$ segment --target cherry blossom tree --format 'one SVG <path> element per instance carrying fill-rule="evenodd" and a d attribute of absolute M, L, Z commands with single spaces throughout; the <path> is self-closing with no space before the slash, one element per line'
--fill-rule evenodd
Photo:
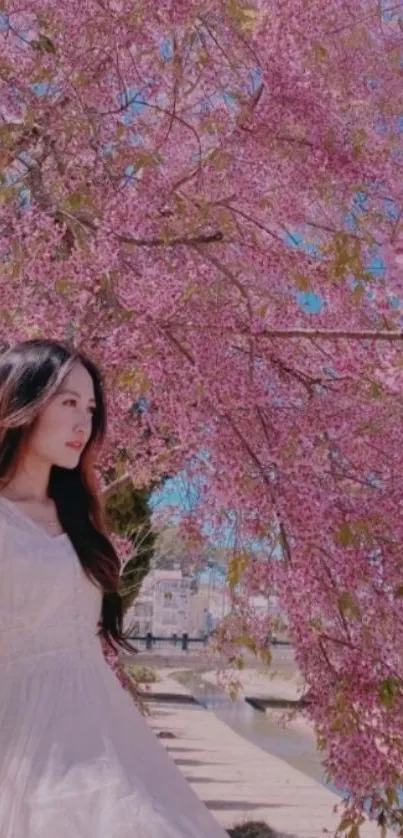
<path fill-rule="evenodd" d="M 204 520 L 217 527 L 236 516 L 240 540 L 257 538 L 266 545 L 265 556 L 239 565 L 247 591 L 278 592 L 286 609 L 300 666 L 310 688 L 310 710 L 333 782 L 350 793 L 343 827 L 353 838 L 365 807 L 382 823 L 403 826 L 397 790 L 403 785 L 402 457 L 401 386 L 402 206 L 402 4 L 377 0 L 278 0 L 269 4 L 260 0 L 68 0 L 0 0 L 0 316 L 3 341 L 43 334 L 78 344 L 103 365 L 110 391 L 111 435 L 103 463 L 104 473 L 129 474 L 140 488 L 184 467 L 200 483 L 199 503 L 190 523 L 197 529 Z M 259 645 L 262 627 L 249 618 L 246 607 L 228 626 L 229 640 L 243 631 Z"/>

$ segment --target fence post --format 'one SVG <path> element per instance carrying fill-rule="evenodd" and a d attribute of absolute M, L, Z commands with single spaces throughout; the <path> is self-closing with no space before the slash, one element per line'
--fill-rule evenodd
<path fill-rule="evenodd" d="M 174 647 L 175 646 L 177 645 L 177 635 L 175 632 L 172 637 Z"/>
<path fill-rule="evenodd" d="M 182 636 L 182 649 L 185 651 L 189 650 L 188 649 L 188 635 L 185 631 Z"/>
<path fill-rule="evenodd" d="M 153 639 L 152 634 L 151 632 L 148 632 L 146 636 L 146 648 L 147 650 L 151 650 L 152 648 Z"/>

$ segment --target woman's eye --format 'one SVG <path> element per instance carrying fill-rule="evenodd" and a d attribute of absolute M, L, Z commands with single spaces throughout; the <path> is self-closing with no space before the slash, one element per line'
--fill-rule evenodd
<path fill-rule="evenodd" d="M 73 407 L 73 408 L 77 407 L 78 403 L 77 399 L 73 398 L 69 398 L 64 400 L 62 404 L 65 406 Z M 95 414 L 96 410 L 96 406 L 89 406 L 88 408 L 88 412 L 91 416 L 92 418 Z"/>

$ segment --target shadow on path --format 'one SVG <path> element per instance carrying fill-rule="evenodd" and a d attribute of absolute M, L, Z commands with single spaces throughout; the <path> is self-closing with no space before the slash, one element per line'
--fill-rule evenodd
<path fill-rule="evenodd" d="M 232 838 L 295 838 L 291 834 L 279 833 L 275 831 L 267 824 L 261 821 L 251 821 L 228 830 L 228 835 Z"/>

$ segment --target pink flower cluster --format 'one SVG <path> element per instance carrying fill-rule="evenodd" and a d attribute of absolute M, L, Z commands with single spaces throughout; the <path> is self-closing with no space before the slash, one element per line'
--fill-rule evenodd
<path fill-rule="evenodd" d="M 402 784 L 403 636 L 403 528 L 401 295 L 402 138 L 400 116 L 403 111 L 401 10 L 370 0 L 287 0 L 281 3 L 204 0 L 149 2 L 81 0 L 5 0 L 0 15 L 0 315 L 2 339 L 13 341 L 33 334 L 76 341 L 104 367 L 109 394 L 110 439 L 101 464 L 105 471 L 122 459 L 139 486 L 186 469 L 193 484 L 191 523 L 193 533 L 223 529 L 240 551 L 252 544 L 244 584 L 250 591 L 277 591 L 290 622 L 300 666 L 311 689 L 310 712 L 325 750 L 328 769 L 338 785 L 351 791 L 351 805 L 362 809 L 366 799 L 392 817 L 399 809 L 392 790 Z M 258 646 L 265 634 L 240 597 L 242 626 Z M 227 624 L 225 642 L 240 638 L 237 620 Z"/>

